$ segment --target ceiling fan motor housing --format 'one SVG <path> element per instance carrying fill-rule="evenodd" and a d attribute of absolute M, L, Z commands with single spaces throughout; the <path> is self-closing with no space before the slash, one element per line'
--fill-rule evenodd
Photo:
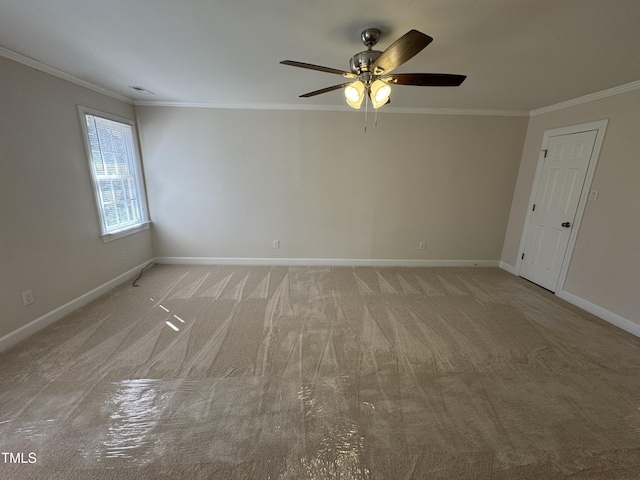
<path fill-rule="evenodd" d="M 382 53 L 382 52 L 374 50 L 368 50 L 357 53 L 350 60 L 350 68 L 352 73 L 359 75 L 364 72 L 368 72 L 372 71 L 372 67 L 374 63 Z"/>

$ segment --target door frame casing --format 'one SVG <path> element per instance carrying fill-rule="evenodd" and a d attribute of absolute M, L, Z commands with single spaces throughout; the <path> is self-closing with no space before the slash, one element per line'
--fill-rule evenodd
<path fill-rule="evenodd" d="M 546 130 L 543 136 L 542 145 L 539 156 L 530 196 L 516 261 L 515 269 L 516 275 L 520 276 L 523 255 L 532 217 L 532 206 L 535 201 L 540 181 L 541 173 L 545 158 L 544 153 L 547 149 L 551 137 L 566 135 L 597 130 L 595 141 L 579 200 L 577 209 L 563 261 L 558 282 L 555 288 L 555 294 L 563 290 L 564 284 L 568 273 L 570 262 L 577 238 L 588 198 L 608 123 L 608 119 L 603 120 Z"/>

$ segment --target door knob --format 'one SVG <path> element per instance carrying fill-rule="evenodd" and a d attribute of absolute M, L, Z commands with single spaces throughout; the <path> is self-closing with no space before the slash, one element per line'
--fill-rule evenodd
<path fill-rule="evenodd" d="M 567 228 L 571 227 L 571 223 L 569 222 L 564 222 L 560 225 L 563 227 Z"/>

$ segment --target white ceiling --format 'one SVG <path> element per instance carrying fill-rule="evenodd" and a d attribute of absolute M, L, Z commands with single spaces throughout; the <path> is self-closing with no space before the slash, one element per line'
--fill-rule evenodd
<path fill-rule="evenodd" d="M 364 49 L 359 34 L 366 27 L 380 28 L 384 34 L 376 48 L 382 50 L 413 27 L 433 37 L 435 41 L 396 72 L 430 72 L 467 74 L 467 80 L 458 88 L 394 86 L 391 106 L 417 109 L 436 108 L 530 111 L 640 80 L 640 1 L 634 0 L 182 0 L 1 0 L 0 5 L 0 47 L 16 53 L 133 100 L 240 106 L 345 107 L 341 90 L 306 99 L 297 98 L 301 94 L 343 82 L 342 76 L 279 65 L 280 60 L 289 59 L 347 70 L 350 56 Z M 153 97 L 141 95 L 128 88 L 136 84 L 156 93 Z"/>

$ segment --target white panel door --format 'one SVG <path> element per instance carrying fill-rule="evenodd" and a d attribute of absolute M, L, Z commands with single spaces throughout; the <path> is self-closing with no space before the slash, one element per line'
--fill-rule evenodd
<path fill-rule="evenodd" d="M 528 231 L 520 271 L 520 276 L 554 292 L 557 286 L 584 183 L 596 138 L 597 130 L 550 137 L 540 177 Z"/>

